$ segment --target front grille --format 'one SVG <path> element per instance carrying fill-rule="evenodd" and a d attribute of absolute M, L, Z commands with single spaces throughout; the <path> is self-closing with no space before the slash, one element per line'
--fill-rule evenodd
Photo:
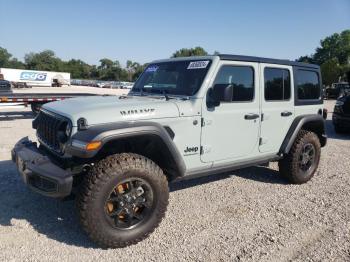
<path fill-rule="evenodd" d="M 34 121 L 33 126 L 36 128 L 39 141 L 51 149 L 59 153 L 62 153 L 60 145 L 59 137 L 59 133 L 64 131 L 67 124 L 68 120 L 60 116 L 41 110 L 40 112 Z"/>

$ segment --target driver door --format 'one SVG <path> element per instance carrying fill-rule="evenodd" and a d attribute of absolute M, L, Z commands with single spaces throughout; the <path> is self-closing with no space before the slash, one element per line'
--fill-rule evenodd
<path fill-rule="evenodd" d="M 222 86 L 233 85 L 233 94 L 232 101 L 228 102 L 221 101 L 219 106 L 209 108 L 204 100 L 202 111 L 203 125 L 201 135 L 201 142 L 202 148 L 201 161 L 206 162 L 219 161 L 226 162 L 250 156 L 252 152 L 258 151 L 259 132 L 260 124 L 260 104 L 259 100 L 260 92 L 258 87 L 259 85 L 258 63 L 221 61 L 215 78 L 211 86 L 218 85 Z"/>

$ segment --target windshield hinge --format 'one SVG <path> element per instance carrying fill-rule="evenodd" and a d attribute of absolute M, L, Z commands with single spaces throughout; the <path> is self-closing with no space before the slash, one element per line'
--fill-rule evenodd
<path fill-rule="evenodd" d="M 205 123 L 204 118 L 201 118 L 201 127 L 204 127 L 205 125 Z"/>

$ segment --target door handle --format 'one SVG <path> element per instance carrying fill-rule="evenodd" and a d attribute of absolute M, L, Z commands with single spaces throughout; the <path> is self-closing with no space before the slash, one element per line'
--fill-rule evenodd
<path fill-rule="evenodd" d="M 257 114 L 247 114 L 244 116 L 245 120 L 253 120 L 259 118 L 259 115 Z"/>
<path fill-rule="evenodd" d="M 281 116 L 283 117 L 287 117 L 293 114 L 291 113 L 293 112 L 287 111 L 283 111 L 285 112 L 281 112 Z"/>

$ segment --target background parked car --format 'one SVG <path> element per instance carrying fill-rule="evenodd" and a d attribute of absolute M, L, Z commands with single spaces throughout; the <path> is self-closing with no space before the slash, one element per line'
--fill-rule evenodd
<path fill-rule="evenodd" d="M 350 90 L 350 87 L 348 82 L 341 82 L 337 83 L 333 83 L 331 87 L 327 88 L 326 87 L 325 93 L 325 97 L 326 99 L 335 98 L 335 99 L 342 95 Z"/>
<path fill-rule="evenodd" d="M 350 93 L 347 93 L 342 96 L 338 98 L 335 105 L 332 119 L 335 130 L 338 133 L 342 133 L 349 132 L 350 134 Z"/>

